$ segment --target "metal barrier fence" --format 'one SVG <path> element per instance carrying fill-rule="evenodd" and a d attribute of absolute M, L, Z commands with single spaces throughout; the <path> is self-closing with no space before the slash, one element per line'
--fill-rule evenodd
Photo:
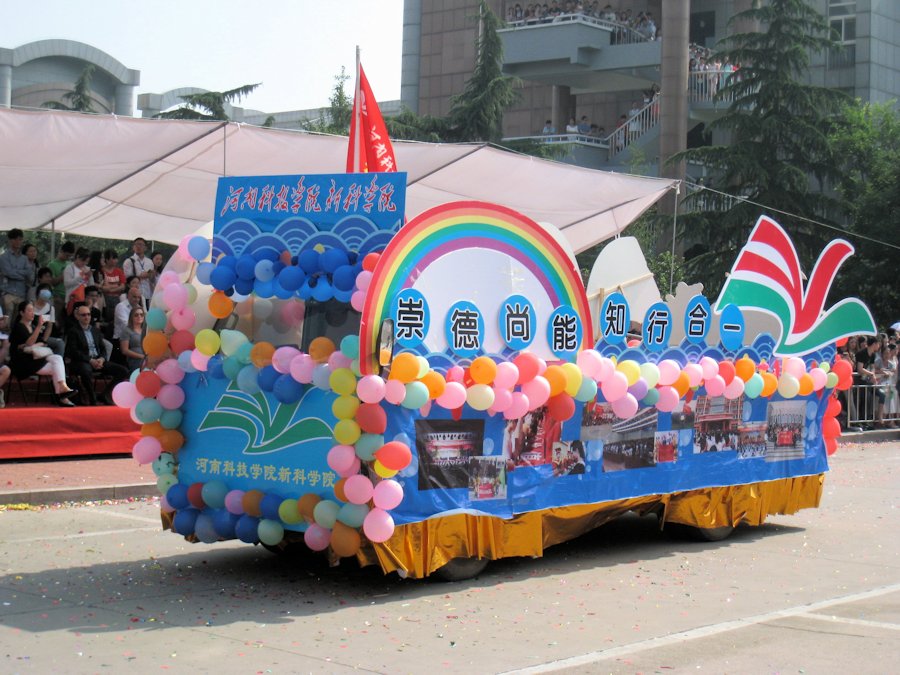
<path fill-rule="evenodd" d="M 850 389 L 843 393 L 842 402 L 843 407 L 842 414 L 847 428 L 851 427 L 870 426 L 875 424 L 879 406 L 889 402 L 893 398 L 899 395 L 895 388 L 892 392 L 892 385 L 864 384 L 854 384 Z"/>

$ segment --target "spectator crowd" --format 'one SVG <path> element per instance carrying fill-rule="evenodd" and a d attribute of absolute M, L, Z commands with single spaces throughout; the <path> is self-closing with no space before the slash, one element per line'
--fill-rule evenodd
<path fill-rule="evenodd" d="M 562 17 L 585 16 L 616 24 L 624 28 L 631 29 L 650 41 L 655 40 L 659 37 L 659 29 L 650 11 L 639 11 L 635 14 L 631 8 L 615 10 L 609 3 L 601 7 L 601 3 L 597 0 L 590 2 L 564 1 L 553 0 L 548 3 L 530 3 L 523 5 L 519 3 L 507 3 L 505 17 L 508 24 L 534 25 L 559 21 Z M 613 44 L 622 40 L 624 33 L 613 33 Z"/>
<path fill-rule="evenodd" d="M 857 428 L 900 428 L 900 392 L 898 388 L 898 351 L 900 347 L 900 331 L 893 327 L 879 335 L 867 336 L 851 336 L 838 350 L 838 356 L 850 362 L 853 372 L 853 387 L 845 392 L 840 392 L 844 413 L 842 420 L 850 419 L 850 426 Z"/>
<path fill-rule="evenodd" d="M 63 242 L 52 260 L 43 262 L 37 246 L 25 241 L 22 230 L 15 228 L 8 231 L 5 251 L 0 254 L 0 407 L 4 407 L 12 379 L 22 381 L 36 375 L 49 377 L 53 385 L 54 402 L 61 406 L 110 404 L 111 389 L 143 363 L 142 346 L 145 314 L 164 263 L 162 253 L 147 251 L 147 241 L 139 237 L 132 242 L 131 251 L 121 258 L 115 249 L 91 251 L 85 248 L 76 248 L 71 241 Z M 106 382 L 99 395 L 95 387 L 98 378 Z"/>

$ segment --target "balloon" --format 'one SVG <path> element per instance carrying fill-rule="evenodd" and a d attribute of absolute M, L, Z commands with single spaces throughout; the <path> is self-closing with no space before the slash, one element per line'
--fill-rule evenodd
<path fill-rule="evenodd" d="M 512 389 L 516 384 L 519 378 L 519 371 L 516 365 L 510 362 L 502 362 L 496 365 L 496 372 L 493 380 L 495 388 Z"/>
<path fill-rule="evenodd" d="M 598 386 L 596 381 L 588 377 L 582 378 L 582 381 L 579 390 L 574 398 L 580 402 L 585 402 L 593 400 L 597 396 Z"/>
<path fill-rule="evenodd" d="M 235 529 L 239 516 L 232 513 L 224 509 L 214 512 L 212 517 L 215 530 L 218 535 L 224 539 L 231 539 L 235 537 Z"/>
<path fill-rule="evenodd" d="M 375 434 L 384 434 L 387 423 L 387 416 L 385 411 L 380 405 L 376 404 L 364 403 L 359 406 L 356 413 L 355 418 L 361 430 L 366 433 Z"/>
<path fill-rule="evenodd" d="M 165 473 L 160 475 L 157 481 L 157 488 L 163 496 L 165 495 L 170 488 L 177 483 L 177 479 L 174 475 Z"/>
<path fill-rule="evenodd" d="M 355 284 L 357 289 L 361 291 L 366 291 L 370 284 L 373 274 L 367 270 L 363 270 L 357 275 Z"/>
<path fill-rule="evenodd" d="M 690 388 L 689 376 L 683 371 L 681 371 L 672 386 L 678 393 L 680 397 L 684 397 Z"/>
<path fill-rule="evenodd" d="M 272 519 L 261 519 L 258 525 L 257 535 L 260 542 L 270 546 L 274 546 L 281 542 L 284 537 L 284 529 L 279 521 Z"/>
<path fill-rule="evenodd" d="M 602 382 L 601 387 L 601 391 L 604 397 L 607 401 L 612 402 L 621 398 L 626 394 L 628 386 L 627 377 L 621 371 L 615 371 L 611 376 Z"/>
<path fill-rule="evenodd" d="M 627 383 L 629 387 L 635 383 L 640 376 L 640 365 L 635 361 L 626 359 L 619 362 L 616 367 L 617 371 L 622 373 L 626 377 Z"/>
<path fill-rule="evenodd" d="M 159 358 L 165 353 L 168 348 L 168 341 L 163 333 L 159 331 L 148 331 L 145 335 L 142 341 L 143 351 L 148 357 L 155 358 Z"/>
<path fill-rule="evenodd" d="M 442 395 L 446 386 L 446 381 L 442 375 L 436 371 L 430 370 L 421 378 L 421 382 L 425 385 L 428 390 L 428 395 L 429 399 L 436 399 Z"/>
<path fill-rule="evenodd" d="M 519 374 L 517 383 L 521 385 L 532 381 L 539 373 L 541 369 L 541 359 L 534 354 L 529 352 L 522 352 L 513 360 L 513 364 L 517 367 Z"/>
<path fill-rule="evenodd" d="M 196 277 L 199 282 L 205 285 L 211 285 L 211 276 L 212 272 L 216 267 L 214 263 L 204 262 L 198 265 L 196 272 Z"/>
<path fill-rule="evenodd" d="M 476 384 L 488 385 L 493 382 L 497 371 L 497 364 L 490 357 L 484 356 L 479 356 L 473 360 L 469 368 L 469 372 L 472 379 Z"/>
<path fill-rule="evenodd" d="M 275 347 L 269 342 L 262 341 L 253 345 L 250 355 L 251 362 L 258 368 L 262 368 L 272 363 L 272 359 L 275 349 Z"/>
<path fill-rule="evenodd" d="M 293 358 L 290 362 L 289 371 L 292 378 L 297 382 L 304 384 L 311 383 L 316 363 L 309 355 L 301 353 Z"/>
<path fill-rule="evenodd" d="M 831 367 L 831 372 L 828 374 L 834 374 L 837 379 L 836 387 L 840 390 L 847 390 L 852 384 L 852 368 L 849 362 L 839 358 Z M 835 385 L 826 385 L 832 387 Z"/>
<path fill-rule="evenodd" d="M 335 440 L 340 444 L 347 445 L 353 445 L 359 439 L 361 432 L 359 425 L 355 420 L 345 419 L 339 421 L 335 424 L 333 432 Z"/>
<path fill-rule="evenodd" d="M 200 513 L 196 519 L 194 529 L 194 534 L 201 543 L 214 543 L 219 540 L 219 536 L 216 530 L 212 516 L 207 513 Z"/>
<path fill-rule="evenodd" d="M 206 371 L 208 368 L 208 364 L 211 357 L 203 353 L 195 348 L 190 354 L 190 363 L 192 367 L 198 371 Z"/>
<path fill-rule="evenodd" d="M 241 499 L 241 503 L 244 513 L 258 518 L 261 514 L 260 506 L 263 498 L 265 496 L 263 492 L 259 490 L 254 489 L 244 492 L 244 493 Z"/>
<path fill-rule="evenodd" d="M 385 385 L 385 399 L 387 402 L 398 406 L 405 399 L 407 391 L 404 383 L 398 380 L 388 380 Z"/>
<path fill-rule="evenodd" d="M 359 550 L 361 543 L 360 533 L 355 529 L 340 522 L 335 522 L 331 535 L 330 545 L 334 553 L 339 557 L 347 557 L 354 556 Z"/>
<path fill-rule="evenodd" d="M 258 382 L 258 371 L 256 367 L 252 365 L 246 365 L 238 373 L 236 379 L 236 383 L 241 392 L 251 395 L 257 394 L 260 390 Z"/>
<path fill-rule="evenodd" d="M 164 330 L 167 324 L 167 317 L 165 312 L 160 308 L 154 307 L 146 312 L 145 321 L 146 329 L 154 331 L 160 331 Z"/>
<path fill-rule="evenodd" d="M 563 422 L 571 418 L 575 412 L 575 403 L 573 397 L 564 392 L 550 398 L 547 404 L 547 411 L 556 420 Z"/>
<path fill-rule="evenodd" d="M 363 526 L 363 532 L 370 541 L 374 543 L 381 543 L 388 540 L 393 534 L 395 525 L 393 519 L 386 511 L 379 508 L 373 508 L 366 517 Z"/>
<path fill-rule="evenodd" d="M 171 283 L 162 290 L 163 301 L 170 310 L 176 311 L 184 308 L 187 302 L 187 292 L 183 285 L 179 283 Z"/>
<path fill-rule="evenodd" d="M 234 302 L 221 291 L 216 291 L 209 297 L 208 304 L 208 309 L 211 316 L 217 319 L 224 319 L 231 315 L 234 308 Z"/>
<path fill-rule="evenodd" d="M 784 399 L 791 399 L 798 395 L 800 387 L 799 380 L 791 374 L 783 373 L 781 377 L 778 381 L 778 392 Z"/>
<path fill-rule="evenodd" d="M 177 533 L 187 537 L 193 534 L 196 522 L 199 512 L 195 509 L 188 508 L 183 510 L 179 510 L 175 515 L 173 521 L 173 528 Z"/>
<path fill-rule="evenodd" d="M 291 404 L 299 401 L 303 394 L 303 385 L 298 382 L 288 375 L 282 375 L 275 381 L 272 392 L 281 403 L 287 404 Z"/>
<path fill-rule="evenodd" d="M 179 510 L 188 508 L 191 505 L 188 497 L 188 486 L 181 483 L 176 483 L 168 489 L 165 495 L 168 502 L 172 507 Z"/>
<path fill-rule="evenodd" d="M 156 438 L 160 438 L 164 429 L 159 421 L 151 423 L 141 425 L 141 436 L 152 436 Z"/>
<path fill-rule="evenodd" d="M 756 364 L 746 355 L 735 361 L 735 371 L 737 376 L 745 383 L 756 373 Z"/>
<path fill-rule="evenodd" d="M 628 392 L 634 396 L 636 400 L 642 400 L 646 395 L 649 389 L 647 383 L 640 377 L 635 383 L 628 388 Z"/>
<path fill-rule="evenodd" d="M 159 457 L 162 452 L 162 447 L 158 439 L 152 436 L 145 436 L 138 440 L 133 447 L 132 453 L 135 460 L 141 465 L 150 464 Z"/>
<path fill-rule="evenodd" d="M 241 490 L 232 490 L 226 493 L 224 503 L 225 509 L 230 513 L 234 515 L 241 515 L 244 513 L 243 506 L 243 498 L 244 492 Z"/>
<path fill-rule="evenodd" d="M 660 397 L 659 390 L 654 388 L 649 390 L 641 402 L 647 406 L 655 406 L 658 402 Z"/>
<path fill-rule="evenodd" d="M 167 384 L 178 384 L 184 379 L 184 372 L 180 367 L 175 359 L 167 359 L 158 364 L 156 368 L 156 373 L 162 381 Z"/>
<path fill-rule="evenodd" d="M 403 496 L 403 488 L 396 480 L 381 480 L 375 487 L 373 493 L 373 500 L 375 507 L 387 511 L 396 508 L 402 502 Z"/>
<path fill-rule="evenodd" d="M 339 368 L 330 372 L 329 379 L 329 386 L 331 390 L 340 395 L 350 395 L 356 392 L 357 379 L 349 368 Z"/>
<path fill-rule="evenodd" d="M 190 256 L 195 260 L 200 261 L 206 258 L 209 254 L 211 249 L 210 242 L 205 237 L 199 236 L 192 236 L 187 243 L 187 250 Z"/>
<path fill-rule="evenodd" d="M 374 489 L 371 481 L 368 477 L 358 474 L 347 478 L 344 484 L 344 493 L 350 503 L 357 504 L 363 504 L 367 502 L 371 499 Z"/>
<path fill-rule="evenodd" d="M 259 518 L 249 515 L 242 515 L 235 525 L 235 533 L 238 539 L 246 543 L 255 544 L 258 540 L 258 530 Z"/>
<path fill-rule="evenodd" d="M 351 419 L 355 417 L 360 406 L 360 400 L 354 396 L 339 396 L 332 402 L 332 411 L 336 418 L 341 419 Z"/>
<path fill-rule="evenodd" d="M 330 384 L 331 370 L 327 363 L 320 363 L 314 368 L 312 382 L 314 386 L 325 391 L 330 390 Z"/>
<path fill-rule="evenodd" d="M 654 388 L 658 383 L 660 374 L 658 366 L 653 363 L 646 362 L 640 365 L 641 377 L 646 381 L 648 388 Z"/>
<path fill-rule="evenodd" d="M 556 396 L 564 392 L 567 384 L 565 371 L 559 365 L 551 365 L 546 368 L 543 376 L 549 384 L 551 397 Z"/>
<path fill-rule="evenodd" d="M 754 374 L 749 378 L 745 384 L 744 391 L 745 396 L 751 399 L 757 398 L 762 392 L 764 385 L 764 378 L 758 373 L 754 372 Z"/>
<path fill-rule="evenodd" d="M 166 384 L 161 387 L 157 395 L 157 400 L 164 409 L 169 410 L 174 410 L 180 408 L 183 404 L 185 400 L 185 392 L 179 385 L 171 384 Z"/>
<path fill-rule="evenodd" d="M 494 400 L 493 398 L 493 403 L 488 412 L 503 412 L 507 410 L 512 403 L 512 392 L 506 389 L 498 389 L 495 385 L 492 389 Z"/>
<path fill-rule="evenodd" d="M 672 412 L 677 406 L 679 402 L 679 396 L 676 390 L 670 386 L 661 386 L 656 390 L 658 393 L 658 400 L 655 405 L 660 412 Z"/>
<path fill-rule="evenodd" d="M 725 382 L 721 375 L 716 374 L 711 378 L 705 380 L 705 386 L 708 397 L 718 397 L 724 394 L 726 386 Z"/>
<path fill-rule="evenodd" d="M 362 312 L 364 308 L 365 304 L 366 296 L 364 291 L 359 290 L 352 293 L 350 304 L 353 309 L 358 312 Z"/>
<path fill-rule="evenodd" d="M 341 506 L 338 514 L 337 521 L 351 528 L 358 528 L 362 526 L 365 517 L 369 511 L 368 505 L 364 504 L 358 504 L 346 503 Z"/>
<path fill-rule="evenodd" d="M 436 399 L 436 403 L 442 407 L 449 410 L 454 410 L 459 408 L 467 401 L 467 394 L 465 386 L 458 382 L 448 381 L 442 394 Z"/>
<path fill-rule="evenodd" d="M 819 391 L 825 387 L 827 380 L 827 373 L 819 367 L 811 368 L 808 374 L 813 384 L 813 391 Z"/>
<path fill-rule="evenodd" d="M 512 397 L 512 401 L 510 405 L 504 413 L 504 418 L 508 420 L 521 418 L 527 413 L 531 406 L 530 402 L 527 396 L 520 392 L 513 392 Z"/>
<path fill-rule="evenodd" d="M 729 400 L 737 399 L 744 394 L 745 386 L 744 382 L 741 378 L 736 376 L 732 380 L 725 388 L 724 397 Z"/>
<path fill-rule="evenodd" d="M 169 453 L 161 453 L 151 464 L 155 475 L 159 476 L 174 471 L 176 464 L 174 457 Z"/>
<path fill-rule="evenodd" d="M 315 523 L 323 527 L 330 528 L 334 526 L 340 507 L 338 503 L 332 500 L 320 500 L 314 507 L 312 512 Z"/>
<path fill-rule="evenodd" d="M 133 383 L 124 381 L 117 384 L 113 390 L 112 395 L 113 400 L 116 405 L 121 408 L 133 408 L 142 397 Z"/>
<path fill-rule="evenodd" d="M 332 340 L 324 336 L 320 336 L 312 340 L 310 344 L 308 353 L 313 360 L 317 363 L 325 363 L 330 355 L 335 351 L 335 346 Z"/>
<path fill-rule="evenodd" d="M 219 509 L 224 507 L 225 503 L 225 498 L 228 492 L 228 488 L 222 480 L 213 480 L 203 484 L 201 491 L 201 497 L 203 502 L 212 508 Z"/>
<path fill-rule="evenodd" d="M 615 365 L 612 360 L 606 357 L 601 357 L 598 367 L 598 371 L 596 381 L 600 384 L 612 376 L 615 371 Z"/>
<path fill-rule="evenodd" d="M 790 357 L 783 360 L 783 373 L 790 375 L 799 380 L 800 377 L 806 373 L 806 368 L 803 359 L 796 357 Z"/>
<path fill-rule="evenodd" d="M 842 409 L 842 405 L 840 401 L 835 397 L 831 396 L 828 400 L 825 417 L 835 417 L 841 413 Z"/>
<path fill-rule="evenodd" d="M 312 551 L 324 551 L 329 545 L 331 537 L 331 531 L 313 522 L 304 533 L 304 542 Z"/>
<path fill-rule="evenodd" d="M 689 388 L 699 387 L 703 378 L 703 373 L 702 368 L 699 364 L 689 363 L 684 367 L 683 371 L 688 378 Z"/>
<path fill-rule="evenodd" d="M 406 352 L 395 355 L 390 367 L 390 379 L 399 381 L 405 383 L 411 382 L 417 378 L 419 367 L 419 363 L 414 354 Z"/>
<path fill-rule="evenodd" d="M 612 402 L 611 406 L 614 413 L 619 417 L 623 419 L 628 419 L 634 416 L 638 409 L 638 403 L 633 395 L 626 393 L 624 396 Z"/>
<path fill-rule="evenodd" d="M 493 405 L 495 397 L 492 388 L 486 384 L 475 384 L 466 390 L 466 401 L 474 410 L 485 411 Z"/>
<path fill-rule="evenodd" d="M 681 372 L 680 365 L 675 361 L 670 359 L 666 359 L 658 362 L 658 367 L 660 374 L 658 381 L 660 385 L 666 386 L 673 385 Z"/>
<path fill-rule="evenodd" d="M 375 452 L 375 456 L 382 464 L 390 469 L 398 471 L 403 470 L 411 461 L 411 453 L 410 449 L 406 444 L 396 441 L 391 441 L 383 446 Z"/>
<path fill-rule="evenodd" d="M 799 390 L 799 396 L 806 396 L 812 393 L 814 389 L 814 385 L 812 377 L 809 374 L 805 373 L 798 378 Z"/>
<path fill-rule="evenodd" d="M 158 420 L 163 410 L 158 401 L 152 398 L 144 398 L 137 403 L 134 410 L 135 416 L 142 423 L 151 423 Z"/>
<path fill-rule="evenodd" d="M 576 363 L 585 377 L 596 380 L 600 368 L 601 358 L 600 354 L 595 349 L 585 349 L 578 353 L 576 359 Z"/>
<path fill-rule="evenodd" d="M 353 447 L 348 445 L 335 445 L 329 451 L 327 457 L 328 466 L 340 475 L 343 475 L 346 471 L 352 467 L 357 458 L 356 453 Z"/>
<path fill-rule="evenodd" d="M 536 376 L 530 381 L 522 385 L 522 392 L 528 399 L 530 403 L 530 409 L 534 410 L 544 405 L 550 397 L 551 390 L 550 385 L 546 378 L 540 376 Z"/>
<path fill-rule="evenodd" d="M 833 417 L 827 417 L 823 419 L 822 428 L 822 434 L 824 438 L 836 438 L 840 437 L 841 433 L 840 425 L 837 419 Z"/>
<path fill-rule="evenodd" d="M 300 355 L 300 351 L 294 347 L 284 346 L 276 349 L 272 355 L 272 365 L 277 372 L 284 374 L 290 373 L 290 367 L 293 360 L 296 356 Z"/>
<path fill-rule="evenodd" d="M 705 356 L 700 359 L 699 365 L 701 366 L 704 381 L 708 380 L 719 374 L 719 365 L 717 361 L 711 357 Z"/>
<path fill-rule="evenodd" d="M 202 494 L 203 482 L 195 482 L 188 486 L 187 495 L 190 505 L 199 510 L 203 509 L 207 506 L 202 498 Z"/>
<path fill-rule="evenodd" d="M 379 450 L 384 444 L 384 436 L 379 434 L 362 434 L 360 438 L 355 445 L 355 453 L 357 457 L 363 461 L 373 461 L 375 458 L 375 452 Z"/>
<path fill-rule="evenodd" d="M 340 351 L 351 359 L 359 357 L 359 337 L 351 334 L 346 336 L 341 340 L 340 347 Z"/>
<path fill-rule="evenodd" d="M 731 383 L 736 374 L 735 365 L 729 361 L 723 361 L 719 363 L 718 370 L 720 375 L 725 383 L 726 387 Z"/>
<path fill-rule="evenodd" d="M 356 385 L 356 394 L 363 402 L 373 404 L 379 403 L 384 398 L 385 390 L 385 382 L 379 375 L 368 375 L 361 378 Z"/>
<path fill-rule="evenodd" d="M 767 398 L 771 396 L 776 390 L 778 386 L 778 380 L 771 372 L 764 372 L 762 375 L 764 383 L 763 389 L 760 396 Z"/>
<path fill-rule="evenodd" d="M 172 352 L 177 355 L 194 349 L 194 336 L 190 331 L 184 330 L 176 330 L 171 336 L 169 341 Z"/>

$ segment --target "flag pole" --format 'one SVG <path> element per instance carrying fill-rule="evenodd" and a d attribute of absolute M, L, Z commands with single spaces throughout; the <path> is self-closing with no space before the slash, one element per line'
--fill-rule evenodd
<path fill-rule="evenodd" d="M 356 45 L 355 56 L 356 56 L 355 73 L 356 78 L 355 82 L 354 99 L 352 110 L 353 119 L 351 121 L 351 128 L 354 128 L 356 132 L 353 136 L 353 141 L 354 165 L 353 170 L 357 172 L 361 170 L 360 161 L 360 154 L 362 145 L 361 134 L 362 127 L 361 122 L 362 112 L 360 102 L 361 104 L 360 49 L 359 45 Z"/>

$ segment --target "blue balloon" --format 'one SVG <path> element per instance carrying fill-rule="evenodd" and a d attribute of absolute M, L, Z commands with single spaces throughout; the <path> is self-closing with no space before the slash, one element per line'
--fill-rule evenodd
<path fill-rule="evenodd" d="M 234 270 L 237 263 L 237 258 L 233 256 L 225 255 L 216 260 L 216 266 L 228 268 Z"/>
<path fill-rule="evenodd" d="M 176 512 L 173 522 L 173 527 L 176 532 L 184 536 L 188 536 L 194 534 L 196 522 L 200 512 L 193 508 L 187 508 Z"/>
<path fill-rule="evenodd" d="M 280 521 L 278 510 L 283 500 L 283 498 L 273 494 L 266 494 L 262 499 L 260 503 L 260 510 L 263 518 L 265 518 Z"/>
<path fill-rule="evenodd" d="M 198 540 L 203 543 L 210 544 L 218 541 L 219 536 L 215 528 L 212 516 L 206 512 L 202 512 L 197 516 L 194 527 L 194 532 Z"/>
<path fill-rule="evenodd" d="M 192 373 L 196 372 L 196 369 L 191 362 L 190 358 L 192 351 L 185 351 L 178 355 L 177 360 L 179 366 L 184 372 L 188 373 Z"/>
<path fill-rule="evenodd" d="M 269 281 L 274 277 L 273 264 L 270 260 L 263 259 L 256 263 L 254 271 L 254 275 L 257 281 Z"/>
<path fill-rule="evenodd" d="M 277 277 L 284 268 L 287 267 L 282 261 L 278 260 L 273 263 L 273 271 L 276 277 Z"/>
<path fill-rule="evenodd" d="M 347 253 L 348 257 L 348 261 L 350 265 L 355 265 L 359 257 L 358 252 L 354 251 L 348 251 Z"/>
<path fill-rule="evenodd" d="M 216 268 L 216 264 L 209 262 L 203 262 L 198 265 L 196 273 L 196 278 L 202 283 L 206 285 L 211 285 L 211 274 Z"/>
<path fill-rule="evenodd" d="M 269 392 L 273 391 L 276 381 L 282 374 L 277 371 L 273 366 L 269 365 L 264 367 L 259 371 L 258 378 L 258 385 L 261 390 Z"/>
<path fill-rule="evenodd" d="M 288 299 L 294 296 L 294 291 L 290 291 L 283 288 L 276 278 L 273 283 L 273 288 L 274 296 L 280 299 Z"/>
<path fill-rule="evenodd" d="M 278 274 L 278 284 L 287 291 L 293 292 L 299 289 L 303 284 L 306 278 L 303 270 L 295 266 L 287 266 Z"/>
<path fill-rule="evenodd" d="M 238 387 L 242 392 L 253 395 L 259 392 L 260 388 L 258 384 L 258 373 L 256 367 L 252 365 L 246 365 L 238 373 L 236 378 Z"/>
<path fill-rule="evenodd" d="M 223 364 L 223 372 L 226 380 L 234 380 L 245 364 L 233 355 L 226 358 Z"/>
<path fill-rule="evenodd" d="M 238 258 L 235 268 L 235 271 L 238 277 L 242 279 L 253 279 L 255 271 L 256 261 L 251 254 L 245 253 Z"/>
<path fill-rule="evenodd" d="M 171 507 L 177 510 L 185 509 L 189 506 L 188 491 L 188 486 L 181 483 L 175 483 L 166 493 L 166 499 Z"/>
<path fill-rule="evenodd" d="M 308 275 L 319 271 L 319 253 L 312 249 L 307 249 L 298 255 L 298 261 L 299 265 Z"/>
<path fill-rule="evenodd" d="M 319 302 L 325 302 L 333 298 L 334 292 L 332 285 L 324 277 L 320 277 L 316 285 L 312 290 L 312 297 Z"/>
<path fill-rule="evenodd" d="M 224 359 L 221 355 L 217 354 L 212 356 L 207 363 L 207 372 L 209 376 L 218 379 L 222 379 L 226 376 L 223 370 Z"/>
<path fill-rule="evenodd" d="M 211 249 L 210 242 L 205 237 L 199 236 L 194 236 L 188 241 L 187 248 L 189 253 L 194 259 L 198 261 L 202 260 L 208 256 Z"/>
<path fill-rule="evenodd" d="M 274 280 L 262 281 L 258 278 L 254 283 L 254 292 L 258 297 L 269 298 L 274 295 Z"/>
<path fill-rule="evenodd" d="M 251 354 L 254 344 L 248 341 L 241 344 L 236 350 L 233 355 L 236 359 L 244 365 L 251 363 Z"/>
<path fill-rule="evenodd" d="M 235 526 L 235 533 L 240 540 L 246 543 L 256 543 L 258 539 L 257 531 L 258 527 L 259 519 L 245 514 L 239 518 Z"/>
<path fill-rule="evenodd" d="M 227 485 L 222 480 L 212 480 L 203 484 L 201 491 L 203 502 L 213 509 L 224 508 L 225 498 L 228 491 Z"/>
<path fill-rule="evenodd" d="M 165 410 L 161 413 L 159 421 L 162 426 L 166 429 L 176 429 L 180 427 L 183 417 L 182 410 Z"/>
<path fill-rule="evenodd" d="M 355 285 L 355 281 L 357 274 L 352 265 L 344 265 L 339 267 L 333 272 L 332 281 L 335 288 L 342 291 L 352 291 Z"/>
<path fill-rule="evenodd" d="M 291 404 L 299 401 L 303 393 L 303 385 L 296 381 L 289 374 L 283 374 L 277 379 L 273 388 L 273 392 L 276 398 L 282 403 L 287 404 Z"/>
<path fill-rule="evenodd" d="M 210 281 L 215 289 L 225 291 L 232 287 L 236 281 L 237 277 L 233 269 L 221 265 L 217 265 L 210 275 Z"/>
<path fill-rule="evenodd" d="M 347 291 L 335 290 L 334 294 L 334 298 L 338 301 L 346 304 L 350 303 L 354 291 Z"/>
<path fill-rule="evenodd" d="M 235 280 L 234 288 L 236 293 L 246 297 L 254 291 L 254 279 L 243 279 L 239 278 Z"/>
<path fill-rule="evenodd" d="M 297 291 L 297 295 L 304 300 L 308 300 L 312 298 L 312 294 L 311 279 L 308 278 L 304 283 L 302 287 Z"/>
<path fill-rule="evenodd" d="M 225 539 L 233 539 L 235 536 L 235 527 L 240 517 L 227 511 L 226 509 L 215 509 L 212 516 L 215 529 L 218 535 Z"/>
<path fill-rule="evenodd" d="M 346 252 L 337 248 L 332 248 L 327 250 L 320 256 L 319 263 L 321 268 L 328 273 L 333 273 L 339 267 L 348 264 L 348 258 Z"/>

